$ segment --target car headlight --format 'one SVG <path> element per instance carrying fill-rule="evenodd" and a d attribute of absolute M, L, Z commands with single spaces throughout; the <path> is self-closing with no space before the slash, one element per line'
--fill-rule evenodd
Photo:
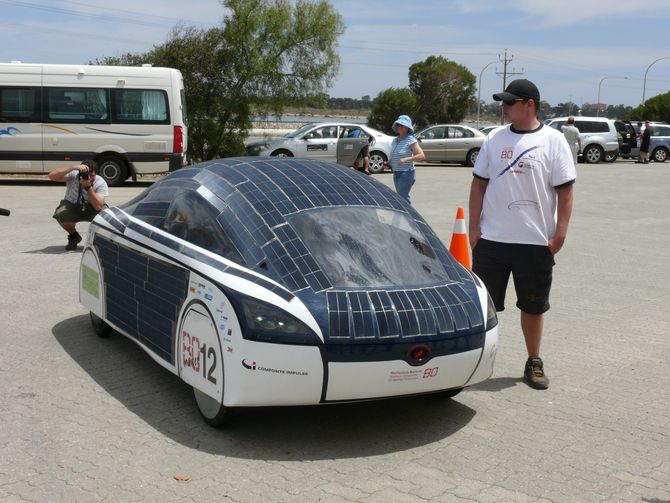
<path fill-rule="evenodd" d="M 486 331 L 487 331 L 497 326 L 498 322 L 495 306 L 491 298 L 489 293 L 487 291 L 487 310 Z"/>
<path fill-rule="evenodd" d="M 241 296 L 237 299 L 241 307 L 244 326 L 243 335 L 245 339 L 276 343 L 313 344 L 319 344 L 320 340 L 314 331 L 296 317 L 277 307 L 247 296 Z"/>

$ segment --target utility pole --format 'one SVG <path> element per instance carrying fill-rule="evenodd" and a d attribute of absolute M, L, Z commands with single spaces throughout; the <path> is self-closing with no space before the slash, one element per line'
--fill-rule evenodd
<path fill-rule="evenodd" d="M 519 71 L 512 70 L 508 71 L 508 65 L 513 59 L 513 55 L 508 56 L 507 50 L 505 47 L 504 53 L 504 57 L 501 58 L 501 55 L 498 55 L 499 59 L 503 65 L 503 72 L 495 72 L 499 75 L 503 75 L 503 81 L 502 92 L 506 88 L 507 76 L 510 75 L 519 75 L 523 74 L 523 68 Z M 501 125 L 504 124 L 504 117 L 501 106 Z"/>

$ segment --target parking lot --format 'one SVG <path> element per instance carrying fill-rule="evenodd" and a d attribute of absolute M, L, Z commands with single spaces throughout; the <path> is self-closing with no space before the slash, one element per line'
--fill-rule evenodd
<path fill-rule="evenodd" d="M 613 164 L 579 165 L 574 211 L 566 245 L 557 257 L 551 308 L 546 320 L 543 354 L 551 386 L 548 391 L 535 391 L 520 382 L 526 355 L 513 299 L 500 317 L 500 344 L 493 378 L 450 399 L 429 396 L 331 406 L 240 410 L 227 429 L 213 430 L 200 419 L 189 388 L 118 333 L 104 340 L 94 336 L 86 313 L 78 303 L 77 276 L 81 252 L 64 252 L 65 234 L 50 217 L 65 188 L 42 178 L 0 178 L 0 207 L 11 209 L 11 217 L 1 217 L 0 301 L 2 305 L 0 424 L 0 502 L 186 502 L 468 502 L 670 502 L 670 317 L 670 202 L 667 192 L 670 163 L 637 164 L 619 159 Z M 419 165 L 412 203 L 448 245 L 458 206 L 467 207 L 471 169 L 453 165 Z M 110 205 L 127 201 L 151 182 L 111 189 Z M 392 187 L 392 175 L 386 172 L 375 179 Z"/>

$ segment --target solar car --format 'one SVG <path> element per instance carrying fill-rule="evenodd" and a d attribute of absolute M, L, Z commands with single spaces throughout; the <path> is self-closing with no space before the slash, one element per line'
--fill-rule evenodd
<path fill-rule="evenodd" d="M 125 204 L 102 211 L 91 223 L 82 255 L 79 280 L 80 300 L 89 312 L 94 331 L 103 338 L 115 330 L 133 340 L 158 363 L 193 387 L 196 404 L 206 423 L 221 426 L 232 407 L 324 404 L 438 392 L 452 397 L 466 386 L 481 382 L 492 374 L 498 337 L 496 312 L 481 281 L 456 261 L 417 211 L 388 187 L 361 173 L 329 162 L 287 158 L 249 157 L 214 160 L 173 172 Z"/>

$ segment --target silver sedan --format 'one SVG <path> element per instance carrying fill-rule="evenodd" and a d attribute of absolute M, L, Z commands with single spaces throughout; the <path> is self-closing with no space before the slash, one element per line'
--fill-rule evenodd
<path fill-rule="evenodd" d="M 248 143 L 246 149 L 247 155 L 256 156 L 269 156 L 302 157 L 333 162 L 351 167 L 364 146 L 369 145 L 369 170 L 373 173 L 378 173 L 384 170 L 384 164 L 390 159 L 392 137 L 365 125 L 341 122 L 330 122 L 308 124 L 281 137 L 271 138 Z"/>
<path fill-rule="evenodd" d="M 479 151 L 486 138 L 485 134 L 473 128 L 463 125 L 440 124 L 429 126 L 419 131 L 415 135 L 420 142 L 421 147 L 425 154 L 427 161 L 441 161 L 458 162 L 467 166 L 474 166 Z"/>

